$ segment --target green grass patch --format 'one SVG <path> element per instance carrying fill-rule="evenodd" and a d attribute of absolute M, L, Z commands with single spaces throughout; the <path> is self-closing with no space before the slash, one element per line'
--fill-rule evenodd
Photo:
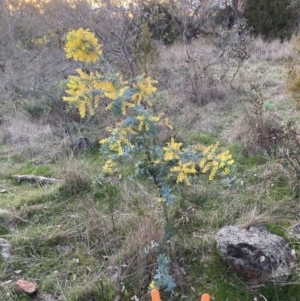
<path fill-rule="evenodd" d="M 215 143 L 215 138 L 216 140 L 215 134 L 210 132 L 206 133 L 204 133 L 192 132 L 189 137 L 191 145 L 192 144 L 198 144 L 196 143 L 202 144 L 208 146 Z"/>
<path fill-rule="evenodd" d="M 23 175 L 27 175 L 44 176 L 51 176 L 51 167 L 48 165 L 44 165 L 38 166 L 32 163 L 26 163 L 25 165 L 20 168 L 17 172 L 18 174 Z"/>

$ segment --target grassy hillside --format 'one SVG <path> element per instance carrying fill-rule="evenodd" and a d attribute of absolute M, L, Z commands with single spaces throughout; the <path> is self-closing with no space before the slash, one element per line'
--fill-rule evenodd
<path fill-rule="evenodd" d="M 157 112 L 164 111 L 175 128 L 171 133 L 162 132 L 159 139 L 164 142 L 173 136 L 186 145 L 196 143 L 207 145 L 219 142 L 221 149 L 229 149 L 235 161 L 230 184 L 217 179 L 210 181 L 204 177 L 190 187 L 174 185 L 175 204 L 169 208 L 170 227 L 166 229 L 163 209 L 158 200 L 157 190 L 151 179 L 136 179 L 132 162 L 123 166 L 121 174 L 114 174 L 97 182 L 104 160 L 99 151 L 98 141 L 104 137 L 104 128 L 110 121 L 102 110 L 94 116 L 80 120 L 75 110 L 68 113 L 74 131 L 89 137 L 93 144 L 91 149 L 70 154 L 68 143 L 64 133 L 64 123 L 59 101 L 43 100 L 27 98 L 18 104 L 10 100 L 1 104 L 0 171 L 0 235 L 11 245 L 11 258 L 2 258 L 0 268 L 1 273 L 0 300 L 83 301 L 150 300 L 148 288 L 156 272 L 159 242 L 164 241 L 164 251 L 170 259 L 170 272 L 176 284 L 175 292 L 163 294 L 162 300 L 198 300 L 202 292 L 208 292 L 216 301 L 299 300 L 300 290 L 298 267 L 286 283 L 249 283 L 238 277 L 217 255 L 214 237 L 224 225 L 242 225 L 254 222 L 265 224 L 270 231 L 286 238 L 298 253 L 300 242 L 288 234 L 288 228 L 299 221 L 299 197 L 296 180 L 289 171 L 283 168 L 279 150 L 282 146 L 284 130 L 289 122 L 299 123 L 299 115 L 292 97 L 285 93 L 292 42 L 266 44 L 257 38 L 249 49 L 250 58 L 240 65 L 238 60 L 223 56 L 209 40 L 197 40 L 187 47 L 179 43 L 161 50 L 150 75 L 158 81 L 154 107 Z M 12 286 L 17 279 L 35 280 L 38 284 L 38 294 L 33 297 L 17 295 Z M 15 175 L 34 175 L 61 179 L 59 183 L 50 185 L 16 180 Z"/>

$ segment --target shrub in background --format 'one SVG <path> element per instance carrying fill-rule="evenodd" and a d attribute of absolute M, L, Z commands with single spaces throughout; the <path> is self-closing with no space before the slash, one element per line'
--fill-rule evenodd
<path fill-rule="evenodd" d="M 297 20 L 297 16 L 295 10 L 289 7 L 291 0 L 248 0 L 245 7 L 244 16 L 247 21 L 248 26 L 253 28 L 253 33 L 257 36 L 262 36 L 265 40 L 269 40 L 279 39 L 282 41 L 290 38 L 295 30 L 295 25 Z"/>
<path fill-rule="evenodd" d="M 288 61 L 288 69 L 287 88 L 287 92 L 291 94 L 293 98 L 296 102 L 297 109 L 300 109 L 300 70 L 299 65 L 300 51 L 300 38 L 298 37 L 297 37 L 294 42 L 292 52 L 288 58 L 287 63 Z"/>
<path fill-rule="evenodd" d="M 280 153 L 281 159 L 283 166 L 293 177 L 295 181 L 295 189 L 297 196 L 299 196 L 300 186 L 300 162 L 299 158 L 300 152 L 300 134 L 299 125 L 293 121 L 289 121 L 284 129 L 284 142 L 280 149 Z M 299 111 L 300 107 L 300 70 L 299 66 L 300 50 L 300 40 L 298 36 L 294 41 L 294 44 L 292 54 L 288 58 L 288 76 L 286 84 L 287 92 L 291 95 L 293 99 L 296 103 L 296 107 Z"/>
<path fill-rule="evenodd" d="M 140 33 L 138 38 L 136 42 L 138 44 L 137 45 L 134 50 L 134 57 L 135 63 L 139 72 L 139 73 L 143 73 L 148 75 L 150 71 L 150 69 L 153 64 L 157 59 L 159 55 L 158 49 L 152 38 L 152 35 L 146 22 L 140 25 Z"/>
<path fill-rule="evenodd" d="M 175 22 L 169 6 L 165 3 L 156 1 L 149 2 L 143 2 L 143 15 L 148 25 L 150 31 L 154 40 L 162 42 L 167 45 L 173 44 L 176 39 L 180 36 L 180 32 L 178 30 L 177 25 Z"/>
<path fill-rule="evenodd" d="M 246 108 L 246 114 L 245 118 L 246 126 L 245 133 L 240 134 L 240 139 L 244 148 L 244 151 L 247 156 L 253 154 L 259 154 L 276 157 L 280 146 L 283 142 L 284 131 L 280 122 L 280 118 L 273 113 L 266 112 L 266 102 L 264 98 L 262 84 L 251 84 L 251 95 L 250 100 Z"/>

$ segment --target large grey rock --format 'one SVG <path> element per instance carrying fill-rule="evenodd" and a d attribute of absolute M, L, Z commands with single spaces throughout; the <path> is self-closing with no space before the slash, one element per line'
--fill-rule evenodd
<path fill-rule="evenodd" d="M 219 254 L 236 272 L 238 274 L 249 280 L 266 280 L 270 279 L 274 280 L 283 281 L 291 274 L 292 270 L 296 263 L 295 252 L 287 243 L 284 238 L 274 234 L 272 234 L 264 227 L 252 227 L 246 228 L 234 226 L 226 226 L 220 230 L 216 236 L 217 248 Z"/>

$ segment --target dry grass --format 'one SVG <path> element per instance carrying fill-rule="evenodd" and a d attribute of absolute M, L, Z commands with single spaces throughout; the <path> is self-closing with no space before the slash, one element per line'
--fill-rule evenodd
<path fill-rule="evenodd" d="M 263 154 L 267 155 L 274 156 L 279 145 L 283 142 L 282 138 L 284 134 L 283 129 L 283 123 L 281 119 L 278 115 L 269 112 L 264 114 L 260 117 L 256 114 L 252 112 L 247 112 L 244 118 L 238 119 L 234 128 L 235 130 L 231 133 L 230 137 L 233 141 L 238 142 L 243 146 L 244 151 L 246 155 L 257 154 Z"/>
<path fill-rule="evenodd" d="M 89 190 L 92 184 L 92 180 L 88 170 L 88 167 L 83 160 L 78 160 L 75 158 L 71 158 L 67 160 L 67 161 L 63 169 L 63 173 L 61 177 L 64 183 L 61 189 L 67 193 L 71 196 L 74 196 L 81 193 Z"/>
<path fill-rule="evenodd" d="M 187 49 L 186 47 L 187 46 L 180 42 L 175 43 L 170 47 L 164 47 L 160 49 L 160 66 L 163 68 L 173 69 L 178 67 L 178 63 L 184 62 L 187 58 L 187 51 L 199 56 L 211 58 L 212 60 L 214 53 L 214 48 L 210 41 L 202 39 L 197 40 L 193 40 L 191 45 L 189 45 Z"/>
<path fill-rule="evenodd" d="M 159 223 L 154 219 L 144 216 L 135 216 L 131 214 L 127 221 L 127 227 L 123 225 L 128 229 L 122 246 L 122 250 L 114 257 L 113 261 L 118 268 L 118 272 L 113 275 L 114 283 L 118 279 L 119 282 L 126 282 L 131 289 L 134 289 L 137 294 L 141 295 L 149 285 L 149 281 L 154 273 L 156 266 L 156 259 L 159 248 L 151 248 L 152 243 L 161 243 L 163 236 L 163 230 Z"/>
<path fill-rule="evenodd" d="M 20 114 L 14 117 L 6 117 L 7 121 L 3 122 L 1 126 L 1 143 L 4 147 L 6 153 L 11 157 L 19 158 L 22 160 L 32 159 L 33 158 L 38 161 L 56 160 L 62 155 L 62 151 L 60 147 L 60 139 L 55 136 L 53 129 L 49 124 L 35 123 L 28 119 L 26 116 Z"/>
<path fill-rule="evenodd" d="M 292 53 L 292 47 L 295 37 L 292 38 L 291 41 L 287 41 L 281 42 L 279 40 L 275 40 L 271 42 L 266 42 L 260 37 L 257 38 L 252 41 L 252 49 L 250 61 L 251 63 L 255 63 L 259 61 L 263 61 L 274 62 L 274 61 L 281 62 L 291 55 Z"/>

